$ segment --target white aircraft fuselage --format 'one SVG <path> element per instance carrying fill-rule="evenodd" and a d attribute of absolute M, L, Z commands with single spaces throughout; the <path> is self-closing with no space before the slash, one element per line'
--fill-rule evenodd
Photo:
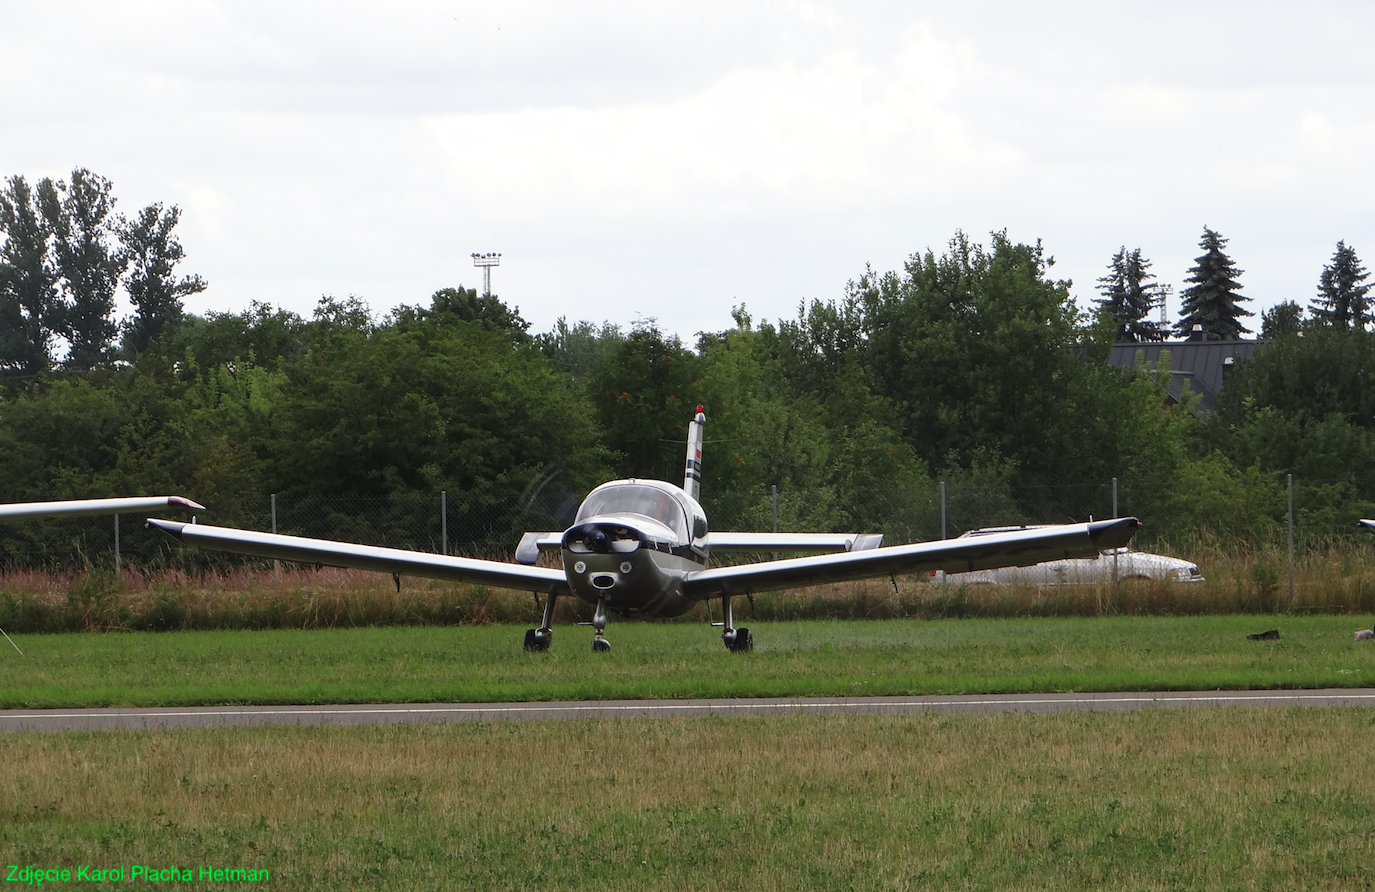
<path fill-rule="evenodd" d="M 705 514 L 700 505 L 681 489 L 663 481 L 633 479 L 609 482 L 592 491 L 579 509 L 574 525 L 561 536 L 561 561 L 572 594 L 595 605 L 604 599 L 608 608 L 624 615 L 633 611 L 648 617 L 672 617 L 688 612 L 697 602 L 685 596 L 683 582 L 689 573 L 708 568 L 710 545 Z"/>

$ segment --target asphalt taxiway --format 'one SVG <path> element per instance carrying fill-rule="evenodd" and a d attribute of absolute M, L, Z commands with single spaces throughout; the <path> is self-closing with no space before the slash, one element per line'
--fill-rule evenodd
<path fill-rule="evenodd" d="M 1020 713 L 1103 712 L 1154 708 L 1247 707 L 1292 706 L 1304 707 L 1375 706 L 1375 688 L 1306 690 L 1074 693 L 895 697 L 589 701 L 512 703 L 311 705 L 19 710 L 0 710 L 0 733 L 24 731 L 122 730 L 289 725 L 381 725 L 427 722 L 435 723 L 724 716 L 753 716 L 799 714 Z"/>

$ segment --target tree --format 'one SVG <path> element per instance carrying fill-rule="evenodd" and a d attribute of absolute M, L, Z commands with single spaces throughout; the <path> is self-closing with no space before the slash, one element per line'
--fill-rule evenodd
<path fill-rule="evenodd" d="M 1099 278 L 1101 299 L 1095 301 L 1117 323 L 1116 340 L 1129 342 L 1160 341 L 1166 336 L 1159 323 L 1147 319 L 1150 313 L 1162 300 L 1159 284 L 1148 281 L 1156 277 L 1148 271 L 1152 263 L 1142 256 L 1139 248 L 1128 252 L 1123 245 L 1114 256 L 1109 266 L 1110 275 Z"/>
<path fill-rule="evenodd" d="M 394 323 L 403 328 L 411 328 L 417 325 L 442 325 L 456 321 L 477 323 L 487 330 L 503 332 L 517 345 L 531 342 L 528 330 L 531 324 L 520 316 L 518 308 L 509 307 L 494 294 L 488 293 L 479 296 L 475 289 L 460 287 L 446 288 L 433 292 L 430 308 L 403 306 L 394 311 Z"/>
<path fill-rule="evenodd" d="M 65 364 L 71 368 L 87 370 L 107 362 L 117 329 L 113 316 L 115 298 L 126 263 L 123 252 L 110 245 L 114 221 L 111 217 L 115 202 L 110 181 L 83 168 L 77 168 L 72 172 L 71 183 L 43 181 L 51 187 L 40 190 L 39 203 L 52 234 L 52 254 L 58 274 L 62 308 L 61 332 L 70 342 L 70 350 Z"/>
<path fill-rule="evenodd" d="M 1344 241 L 1339 241 L 1331 263 L 1325 265 L 1319 281 L 1318 297 L 1311 302 L 1311 312 L 1316 323 L 1341 330 L 1352 328 L 1363 329 L 1370 318 L 1370 308 L 1367 294 L 1371 286 L 1363 283 L 1370 275 L 1362 265 L 1353 248 L 1346 246 Z"/>
<path fill-rule="evenodd" d="M 612 354 L 588 379 L 587 389 L 604 430 L 604 442 L 618 454 L 620 475 L 672 480 L 681 472 L 686 429 L 701 398 L 700 359 L 685 348 L 676 336 L 666 337 L 651 320 L 637 325 Z"/>
<path fill-rule="evenodd" d="M 173 231 L 179 221 L 180 211 L 176 205 L 164 210 L 161 203 L 146 206 L 133 221 L 121 218 L 117 228 L 122 244 L 123 258 L 130 268 L 123 284 L 136 313 L 125 325 L 123 347 L 133 354 L 143 353 L 152 341 L 169 327 L 179 324 L 183 317 L 183 298 L 206 290 L 207 282 L 196 274 L 177 280 L 174 269 L 184 256 L 184 252 Z"/>
<path fill-rule="evenodd" d="M 1004 232 L 995 232 L 987 249 L 957 232 L 944 255 L 912 255 L 903 274 L 866 275 L 851 287 L 863 307 L 867 360 L 875 391 L 893 403 L 897 428 L 930 467 L 941 470 L 1012 462 L 1023 482 L 1039 484 L 1096 472 L 1108 456 L 1086 426 L 1099 415 L 1092 379 L 1105 366 L 1106 344 L 1099 358 L 1086 357 L 1081 321 L 1066 282 L 1047 276 L 1052 262 L 1040 245 L 1014 244 Z"/>
<path fill-rule="evenodd" d="M 535 343 L 553 365 L 580 381 L 585 379 L 613 356 L 625 338 L 620 326 L 604 320 L 599 326 L 587 320 L 580 321 L 570 326 L 566 317 L 561 316 L 556 320 L 553 330 L 535 336 Z"/>
<path fill-rule="evenodd" d="M 37 195 L 21 175 L 8 178 L 6 188 L 0 191 L 0 232 L 5 238 L 0 248 L 0 369 L 7 373 L 31 376 L 49 370 L 52 364 L 51 334 L 58 323 L 56 275 L 50 260 L 48 246 L 50 231 L 39 206 Z"/>
<path fill-rule="evenodd" d="M 547 467 L 557 464 L 573 487 L 600 480 L 605 451 L 598 441 L 590 403 L 579 393 L 563 386 L 545 358 L 534 348 L 513 346 L 507 335 L 470 323 L 412 328 L 372 324 L 360 301 L 323 301 L 311 324 L 311 349 L 298 361 L 287 365 L 272 440 L 267 445 L 272 485 L 280 491 L 304 495 L 384 496 L 404 492 L 457 492 L 514 498 Z"/>
<path fill-rule="evenodd" d="M 1283 301 L 1262 313 L 1261 339 L 1268 341 L 1301 333 L 1303 326 L 1303 309 L 1295 301 Z"/>
<path fill-rule="evenodd" d="M 1196 266 L 1189 270 L 1189 276 L 1185 281 L 1191 285 L 1182 292 L 1181 317 L 1175 329 L 1181 337 L 1190 337 L 1195 325 L 1200 325 L 1204 340 L 1233 340 L 1250 331 L 1242 325 L 1241 318 L 1255 314 L 1240 307 L 1239 302 L 1251 300 L 1240 295 L 1241 286 L 1237 280 L 1243 271 L 1237 268 L 1223 250 L 1229 240 L 1205 226 L 1200 245 L 1206 253 L 1196 258 Z"/>

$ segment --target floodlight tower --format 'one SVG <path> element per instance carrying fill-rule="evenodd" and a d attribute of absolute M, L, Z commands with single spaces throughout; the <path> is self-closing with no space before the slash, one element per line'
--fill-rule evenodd
<path fill-rule="evenodd" d="M 491 285 L 490 272 L 491 268 L 499 265 L 501 253 L 489 253 L 484 254 L 474 253 L 471 255 L 475 266 L 483 268 L 484 274 L 484 295 L 491 295 Z"/>

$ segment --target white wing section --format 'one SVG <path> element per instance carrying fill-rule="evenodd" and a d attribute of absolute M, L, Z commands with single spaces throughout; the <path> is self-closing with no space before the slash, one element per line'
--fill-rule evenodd
<path fill-rule="evenodd" d="M 201 511 L 206 510 L 202 505 L 178 496 L 158 496 L 154 497 L 139 497 L 4 504 L 0 506 L 0 520 L 37 517 L 88 515 L 106 515 L 153 510 L 169 507 L 182 508 Z"/>
<path fill-rule="evenodd" d="M 565 574 L 561 571 L 495 561 L 461 558 L 408 550 L 385 548 L 195 524 L 149 519 L 148 524 L 164 531 L 185 543 L 207 549 L 264 558 L 302 563 L 354 568 L 545 593 L 553 589 L 559 594 L 570 594 Z"/>
<path fill-rule="evenodd" d="M 882 544 L 882 534 L 830 533 L 770 533 L 748 532 L 712 532 L 709 536 L 710 550 L 715 551 L 787 552 L 850 552 L 876 549 Z"/>
<path fill-rule="evenodd" d="M 1126 546 L 1141 524 L 1134 517 L 1091 523 L 1053 526 L 973 537 L 887 547 L 835 555 L 823 555 L 704 570 L 688 575 L 684 585 L 685 595 L 695 599 L 904 574 L 941 570 L 950 572 L 1030 565 L 1050 560 L 1093 556 L 1104 549 Z"/>
<path fill-rule="evenodd" d="M 563 532 L 526 532 L 517 547 L 515 557 L 520 564 L 535 565 L 541 552 L 560 552 Z"/>
<path fill-rule="evenodd" d="M 1375 520 L 1367 519 L 1362 519 L 1358 521 L 1358 525 L 1363 526 L 1370 529 L 1375 529 Z"/>

